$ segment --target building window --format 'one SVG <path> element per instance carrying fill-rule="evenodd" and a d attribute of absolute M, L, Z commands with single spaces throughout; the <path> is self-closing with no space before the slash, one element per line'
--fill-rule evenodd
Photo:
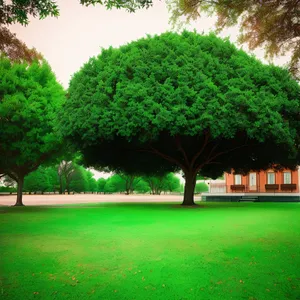
<path fill-rule="evenodd" d="M 240 174 L 236 174 L 234 177 L 235 185 L 241 185 L 242 183 L 242 176 Z"/>
<path fill-rule="evenodd" d="M 275 184 L 275 173 L 273 172 L 268 172 L 267 175 L 267 184 Z"/>
<path fill-rule="evenodd" d="M 286 184 L 291 184 L 291 172 L 284 172 L 283 175 L 283 183 Z"/>

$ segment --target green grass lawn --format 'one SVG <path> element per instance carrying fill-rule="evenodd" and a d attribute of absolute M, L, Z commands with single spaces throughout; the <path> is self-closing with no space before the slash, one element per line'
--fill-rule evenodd
<path fill-rule="evenodd" d="M 205 203 L 196 208 L 186 208 L 172 204 L 109 204 L 76 205 L 57 207 L 0 207 L 0 299 L 165 299 L 253 299 L 300 299 L 300 203 Z"/>

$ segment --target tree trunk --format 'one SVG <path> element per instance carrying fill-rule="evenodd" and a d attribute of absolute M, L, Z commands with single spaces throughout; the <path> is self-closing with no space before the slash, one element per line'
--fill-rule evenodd
<path fill-rule="evenodd" d="M 13 206 L 24 206 L 23 202 L 22 201 L 22 195 L 23 189 L 24 177 L 19 177 L 18 179 L 17 186 L 18 184 L 17 189 L 17 200 L 15 205 Z"/>
<path fill-rule="evenodd" d="M 59 194 L 62 194 L 63 192 L 62 180 L 62 176 L 60 174 L 59 176 L 59 184 L 60 182 L 59 190 Z"/>
<path fill-rule="evenodd" d="M 66 187 L 68 195 L 70 194 L 70 179 L 67 175 L 65 178 L 66 182 Z"/>
<path fill-rule="evenodd" d="M 191 206 L 191 205 L 195 205 L 194 198 L 194 193 L 196 182 L 196 173 L 195 175 L 192 173 L 187 173 L 189 174 L 185 174 L 185 180 L 184 195 L 184 199 L 182 205 Z"/>

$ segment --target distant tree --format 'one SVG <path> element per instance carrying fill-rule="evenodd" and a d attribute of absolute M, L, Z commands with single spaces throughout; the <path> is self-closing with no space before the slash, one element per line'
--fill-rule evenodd
<path fill-rule="evenodd" d="M 127 174 L 123 172 L 118 172 L 117 174 L 124 182 L 125 190 L 125 194 L 127 195 L 132 194 L 135 189 L 136 186 L 142 178 L 137 176 L 133 174 Z"/>
<path fill-rule="evenodd" d="M 104 188 L 106 183 L 106 179 L 102 178 L 99 178 L 97 181 L 97 192 L 102 193 L 104 193 Z"/>
<path fill-rule="evenodd" d="M 162 193 L 160 192 L 172 192 L 176 190 L 180 189 L 180 181 L 178 177 L 177 177 L 172 173 L 168 173 L 168 174 L 156 176 L 144 176 L 143 179 L 148 185 L 150 190 L 151 194 L 155 194 L 158 195 Z"/>
<path fill-rule="evenodd" d="M 150 193 L 154 195 L 160 195 L 163 190 L 165 182 L 164 181 L 165 175 L 162 175 L 158 176 L 144 176 L 143 179 L 148 185 L 150 190 Z"/>
<path fill-rule="evenodd" d="M 195 193 L 199 193 L 208 192 L 209 188 L 207 184 L 203 182 L 198 182 L 200 183 L 196 183 L 195 192 Z"/>
<path fill-rule="evenodd" d="M 107 181 L 106 191 L 112 193 L 121 193 L 126 191 L 126 183 L 124 179 L 118 174 L 115 174 L 111 176 Z"/>
<path fill-rule="evenodd" d="M 23 188 L 25 192 L 26 191 L 30 193 L 35 192 L 33 193 L 39 192 L 43 193 L 52 189 L 49 178 L 47 175 L 47 169 L 41 166 L 38 169 L 28 174 L 24 179 L 24 184 Z"/>
<path fill-rule="evenodd" d="M 76 166 L 75 165 L 72 161 L 68 161 L 62 160 L 58 166 L 58 171 L 59 183 L 60 189 L 59 187 L 59 192 L 61 195 L 64 191 L 64 186 L 67 191 L 69 195 L 70 193 L 70 183 L 72 179 L 72 175 L 75 170 Z"/>
<path fill-rule="evenodd" d="M 0 166 L 0 174 L 5 174 L 9 176 L 18 183 L 18 192 L 16 205 L 23 205 L 22 200 L 22 194 L 24 178 L 31 172 L 35 170 L 42 164 L 58 156 L 63 144 L 56 131 L 56 116 L 64 101 L 64 92 L 62 87 L 57 81 L 48 64 L 44 61 L 40 63 L 35 62 L 30 65 L 26 63 L 21 64 L 12 62 L 7 58 L 1 56 L 0 61 Z"/>
<path fill-rule="evenodd" d="M 9 193 L 11 194 L 17 191 L 17 189 L 15 187 L 3 186 L 0 185 L 0 193 Z"/>
<path fill-rule="evenodd" d="M 142 178 L 139 177 L 135 175 L 127 174 L 123 172 L 118 172 L 107 179 L 103 191 L 106 193 L 120 193 L 125 192 L 126 195 L 132 194 L 134 190 L 136 190 L 137 187 Z"/>
<path fill-rule="evenodd" d="M 86 170 L 88 186 L 87 189 L 88 192 L 93 192 L 91 193 L 97 192 L 97 182 L 93 176 L 94 176 L 93 173 L 87 170 Z"/>
<path fill-rule="evenodd" d="M 77 165 L 76 166 L 75 171 L 71 173 L 70 187 L 70 191 L 76 192 L 78 193 L 87 191 L 89 187 L 87 173 L 85 168 L 81 166 Z"/>
<path fill-rule="evenodd" d="M 145 180 L 141 179 L 135 186 L 135 190 L 138 194 L 139 193 L 143 194 L 148 193 L 150 192 L 150 188 L 148 184 Z"/>
<path fill-rule="evenodd" d="M 180 189 L 180 180 L 176 175 L 175 177 L 174 173 L 169 173 L 164 177 L 163 184 L 163 191 L 172 192 L 179 191 Z"/>
<path fill-rule="evenodd" d="M 43 56 L 35 49 L 29 49 L 26 45 L 26 44 L 21 41 L 17 38 L 15 34 L 11 33 L 8 28 L 5 27 L 0 25 L 0 54 L 5 55 L 11 60 L 11 61 L 20 63 L 25 62 L 29 63 L 30 64 L 35 61 L 39 61 L 43 60 Z"/>
<path fill-rule="evenodd" d="M 278 67 L 264 65 L 253 57 L 238 49 L 227 40 L 218 39 L 215 35 L 202 36 L 195 33 L 183 32 L 182 34 L 166 33 L 159 36 L 144 38 L 116 49 L 103 50 L 97 58 L 91 58 L 71 80 L 69 90 L 69 98 L 64 107 L 61 122 L 62 133 L 81 149 L 88 166 L 101 166 L 117 172 L 121 171 L 130 174 L 156 175 L 182 170 L 185 177 L 184 205 L 194 205 L 194 192 L 197 174 L 214 178 L 221 176 L 223 172 L 237 166 L 243 170 L 267 168 L 271 165 L 294 166 L 298 163 L 296 155 L 298 151 L 300 126 L 299 114 L 300 106 L 299 100 L 300 88 L 287 71 Z M 89 118 L 86 117 L 86 111 L 90 112 Z"/>
<path fill-rule="evenodd" d="M 46 175 L 49 181 L 49 192 L 54 192 L 59 191 L 60 186 L 59 185 L 59 179 L 57 171 L 56 166 L 45 167 L 45 177 Z"/>
<path fill-rule="evenodd" d="M 106 183 L 104 187 L 104 193 L 108 193 L 108 194 L 120 192 L 125 190 L 124 186 L 124 182 L 118 175 L 114 175 L 110 177 L 106 180 Z"/>
<path fill-rule="evenodd" d="M 223 0 L 167 0 L 171 17 L 171 21 L 174 25 L 182 20 L 182 17 L 186 17 L 188 21 L 200 18 L 200 13 L 207 13 L 211 15 L 215 13 L 218 17 L 217 21 L 215 25 L 218 31 L 239 24 L 240 28 L 239 43 L 247 43 L 251 50 L 260 47 L 264 47 L 266 51 L 266 56 L 272 58 L 278 55 L 283 55 L 290 51 L 292 52 L 291 60 L 289 66 L 290 70 L 294 76 L 299 78 L 300 62 L 300 24 L 299 20 L 300 2 L 292 0 L 288 1 L 268 0 L 237 0 L 233 1 Z"/>

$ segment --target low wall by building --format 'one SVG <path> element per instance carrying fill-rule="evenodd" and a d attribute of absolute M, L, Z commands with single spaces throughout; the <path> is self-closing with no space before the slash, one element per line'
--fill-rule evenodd
<path fill-rule="evenodd" d="M 269 194 L 271 195 L 259 194 L 253 194 L 252 196 L 256 198 L 254 202 L 300 202 L 300 194 L 279 195 Z M 245 197 L 251 197 L 248 193 L 246 194 L 242 193 L 240 194 L 224 194 L 222 195 L 218 194 L 214 195 L 210 194 L 202 195 L 202 201 L 213 202 L 236 202 L 243 201 L 243 196 L 245 201 Z"/>

